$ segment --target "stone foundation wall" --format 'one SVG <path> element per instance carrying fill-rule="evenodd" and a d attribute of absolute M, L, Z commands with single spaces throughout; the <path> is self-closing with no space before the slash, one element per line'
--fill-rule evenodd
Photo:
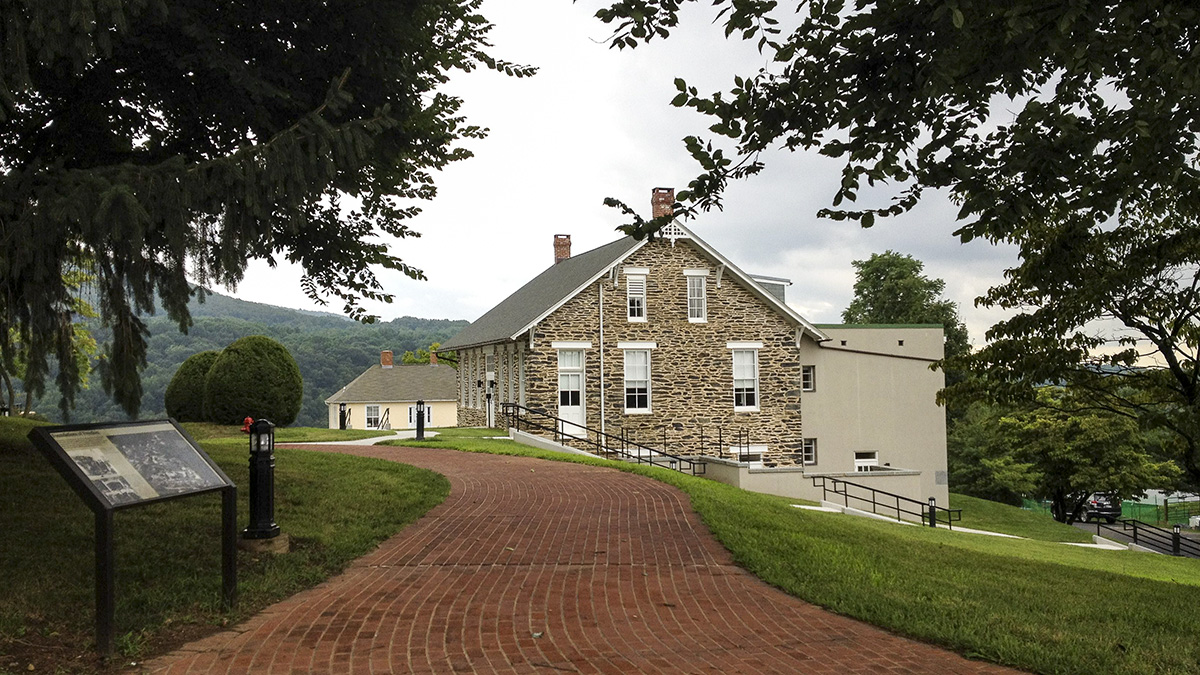
<path fill-rule="evenodd" d="M 458 408 L 457 427 L 482 427 L 486 426 L 486 411 L 482 409 Z"/>

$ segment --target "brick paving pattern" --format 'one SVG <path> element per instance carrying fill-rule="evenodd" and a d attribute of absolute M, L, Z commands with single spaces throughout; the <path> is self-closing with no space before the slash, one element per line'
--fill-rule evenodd
<path fill-rule="evenodd" d="M 685 494 L 656 481 L 612 470 L 575 464 L 441 450 L 361 446 L 328 446 L 328 450 L 380 457 L 431 469 L 447 476 L 453 489 L 446 501 L 333 579 L 271 607 L 236 628 L 193 643 L 145 665 L 148 671 L 166 673 L 372 674 L 395 673 L 992 673 L 1015 672 L 907 639 L 825 611 L 773 589 L 736 566 L 690 508 Z"/>

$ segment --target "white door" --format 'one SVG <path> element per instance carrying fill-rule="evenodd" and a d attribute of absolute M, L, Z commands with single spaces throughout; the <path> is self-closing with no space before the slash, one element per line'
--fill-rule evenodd
<path fill-rule="evenodd" d="M 561 433 L 573 436 L 587 436 L 583 427 L 586 423 L 583 386 L 584 381 L 583 362 L 583 350 L 559 350 L 558 360 L 559 370 L 559 405 L 558 416 L 563 422 L 559 424 Z"/>

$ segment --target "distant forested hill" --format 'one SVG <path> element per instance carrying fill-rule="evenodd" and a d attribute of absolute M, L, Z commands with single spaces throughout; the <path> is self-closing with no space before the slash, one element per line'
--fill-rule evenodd
<path fill-rule="evenodd" d="M 194 324 L 186 335 L 180 333 L 177 326 L 161 314 L 145 318 L 151 335 L 148 345 L 147 366 L 142 375 L 143 394 L 140 419 L 165 417 L 163 395 L 178 366 L 191 355 L 204 350 L 220 350 L 236 339 L 248 335 L 267 335 L 286 346 L 298 363 L 304 382 L 303 404 L 295 425 L 325 427 L 329 421 L 323 401 L 378 360 L 381 350 L 393 350 L 397 364 L 404 352 L 428 347 L 432 342 L 444 342 L 470 322 L 459 320 L 433 320 L 408 317 L 367 325 L 330 313 L 309 312 L 244 301 L 211 292 L 202 304 L 193 300 L 191 307 Z M 80 393 L 69 421 L 73 423 L 128 420 L 127 416 L 103 391 L 94 372 L 90 388 Z M 55 421 L 63 421 L 58 407 L 59 393 L 50 385 L 45 396 L 36 402 L 33 410 Z M 93 333 L 99 342 L 107 341 L 108 331 L 94 326 Z"/>

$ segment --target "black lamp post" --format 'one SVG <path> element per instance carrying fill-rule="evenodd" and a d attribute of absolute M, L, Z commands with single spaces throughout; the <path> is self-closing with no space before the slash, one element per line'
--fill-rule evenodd
<path fill-rule="evenodd" d="M 346 403 L 339 403 L 339 429 L 344 431 L 347 427 Z"/>
<path fill-rule="evenodd" d="M 416 440 L 424 440 L 425 408 L 425 402 L 422 400 L 417 400 L 416 405 Z"/>
<path fill-rule="evenodd" d="M 488 388 L 486 394 L 486 406 L 487 426 L 492 429 L 495 426 L 493 402 L 493 394 L 496 384 L 495 380 L 488 380 Z"/>
<path fill-rule="evenodd" d="M 264 419 L 259 419 L 249 425 L 250 448 L 249 471 L 249 497 L 250 523 L 243 533 L 244 539 L 269 539 L 280 535 L 280 527 L 274 522 L 274 424 Z"/>

